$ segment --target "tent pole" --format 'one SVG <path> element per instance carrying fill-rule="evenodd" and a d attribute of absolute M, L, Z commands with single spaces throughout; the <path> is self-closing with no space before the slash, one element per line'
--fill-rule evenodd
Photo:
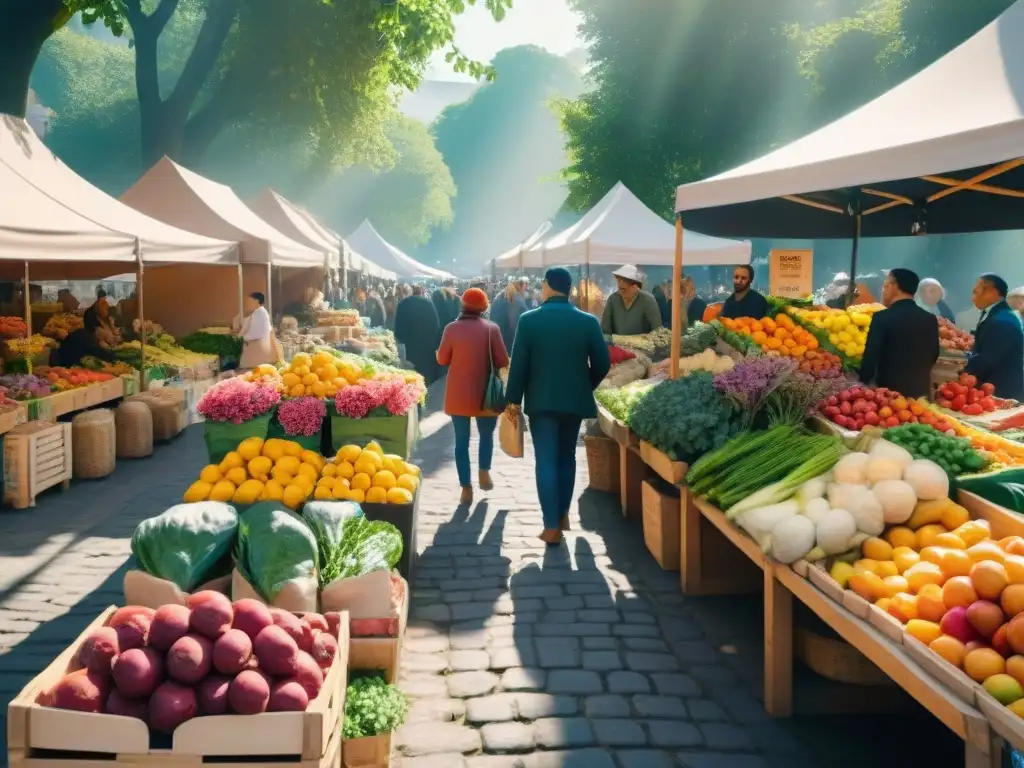
<path fill-rule="evenodd" d="M 590 240 L 588 239 L 585 246 L 586 252 L 585 251 L 586 261 L 586 282 L 587 288 L 586 307 L 584 311 L 589 312 L 590 310 L 590 297 L 589 293 L 591 288 L 590 277 L 591 273 L 590 268 Z"/>
<path fill-rule="evenodd" d="M 681 296 L 682 263 L 683 257 L 683 224 L 681 214 L 677 214 L 675 224 L 675 249 L 673 267 L 671 317 L 670 375 L 673 380 L 679 378 L 679 363 L 681 340 L 682 301 Z"/>
<path fill-rule="evenodd" d="M 137 273 L 137 312 L 140 329 L 140 358 L 142 367 L 141 374 L 141 385 L 144 392 L 146 388 L 145 361 L 146 334 L 143 291 L 144 277 L 144 267 L 142 259 L 141 242 L 140 238 L 136 238 L 134 247 L 136 259 Z"/>
<path fill-rule="evenodd" d="M 243 267 L 242 263 L 238 263 L 237 268 L 238 291 L 239 331 L 244 321 L 244 290 Z"/>
<path fill-rule="evenodd" d="M 25 260 L 24 267 L 24 318 L 27 330 L 27 338 L 32 336 L 31 298 L 30 295 L 30 269 L 29 262 Z"/>
<path fill-rule="evenodd" d="M 858 209 L 855 215 L 855 222 L 851 254 L 850 269 L 850 278 L 847 293 L 848 304 L 852 305 L 856 292 L 856 280 L 858 256 L 862 225 L 862 216 L 858 204 Z"/>

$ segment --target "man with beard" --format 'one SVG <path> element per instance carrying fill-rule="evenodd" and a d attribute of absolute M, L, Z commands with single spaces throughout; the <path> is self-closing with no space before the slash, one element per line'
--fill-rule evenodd
<path fill-rule="evenodd" d="M 768 305 L 764 296 L 751 288 L 755 275 L 754 269 L 749 265 L 741 265 L 735 268 L 733 279 L 734 292 L 725 300 L 720 316 L 724 318 L 734 318 L 747 317 L 759 320 L 765 317 L 768 312 Z"/>

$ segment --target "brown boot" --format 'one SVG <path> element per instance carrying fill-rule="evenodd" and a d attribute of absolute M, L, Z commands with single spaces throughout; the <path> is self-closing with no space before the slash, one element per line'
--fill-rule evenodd
<path fill-rule="evenodd" d="M 460 504 L 464 505 L 471 504 L 473 500 L 473 490 L 471 486 L 466 486 L 461 488 Z"/>
<path fill-rule="evenodd" d="M 571 530 L 570 525 L 569 515 L 567 514 L 560 519 L 560 531 L 567 531 Z"/>
<path fill-rule="evenodd" d="M 561 543 L 562 537 L 561 531 L 557 529 L 544 529 L 539 537 L 543 542 L 549 546 L 555 546 Z"/>
<path fill-rule="evenodd" d="M 479 470 L 479 486 L 481 490 L 486 491 L 493 490 L 493 483 L 488 470 Z"/>

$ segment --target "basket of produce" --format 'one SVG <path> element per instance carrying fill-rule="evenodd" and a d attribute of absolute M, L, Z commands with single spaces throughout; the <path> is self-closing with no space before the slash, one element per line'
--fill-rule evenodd
<path fill-rule="evenodd" d="M 84 322 L 82 317 L 71 313 L 62 313 L 53 316 L 48 319 L 41 332 L 42 335 L 62 342 L 72 332 L 84 327 Z"/>
<path fill-rule="evenodd" d="M 620 490 L 619 445 L 615 440 L 604 437 L 588 435 L 584 437 L 589 477 L 589 487 L 595 490 L 617 494 Z"/>
<path fill-rule="evenodd" d="M 4 340 L 3 347 L 3 358 L 5 362 L 24 361 L 34 366 L 48 364 L 51 350 L 57 346 L 55 341 L 39 334 L 35 334 L 27 338 L 9 338 Z"/>
<path fill-rule="evenodd" d="M 23 338 L 27 337 L 27 327 L 23 318 L 12 316 L 2 316 L 0 319 L 0 336 L 4 339 Z"/>
<path fill-rule="evenodd" d="M 959 328 L 947 319 L 939 316 L 938 320 L 939 328 L 940 346 L 943 351 L 965 353 L 973 349 L 974 343 L 974 338 L 972 334 Z"/>

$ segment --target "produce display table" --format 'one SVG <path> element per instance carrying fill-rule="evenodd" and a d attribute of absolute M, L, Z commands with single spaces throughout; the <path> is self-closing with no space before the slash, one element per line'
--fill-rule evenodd
<path fill-rule="evenodd" d="M 642 484 L 645 472 L 645 465 L 640 453 L 640 440 L 625 424 L 616 420 L 605 408 L 598 404 L 598 424 L 603 434 L 617 442 L 619 446 L 620 504 L 623 517 L 634 517 L 638 518 L 642 516 Z"/>
<path fill-rule="evenodd" d="M 126 386 L 124 377 L 115 377 L 109 381 L 52 394 L 42 398 L 25 401 L 23 405 L 26 411 L 26 420 L 52 421 L 64 415 L 89 408 L 124 397 Z"/>

